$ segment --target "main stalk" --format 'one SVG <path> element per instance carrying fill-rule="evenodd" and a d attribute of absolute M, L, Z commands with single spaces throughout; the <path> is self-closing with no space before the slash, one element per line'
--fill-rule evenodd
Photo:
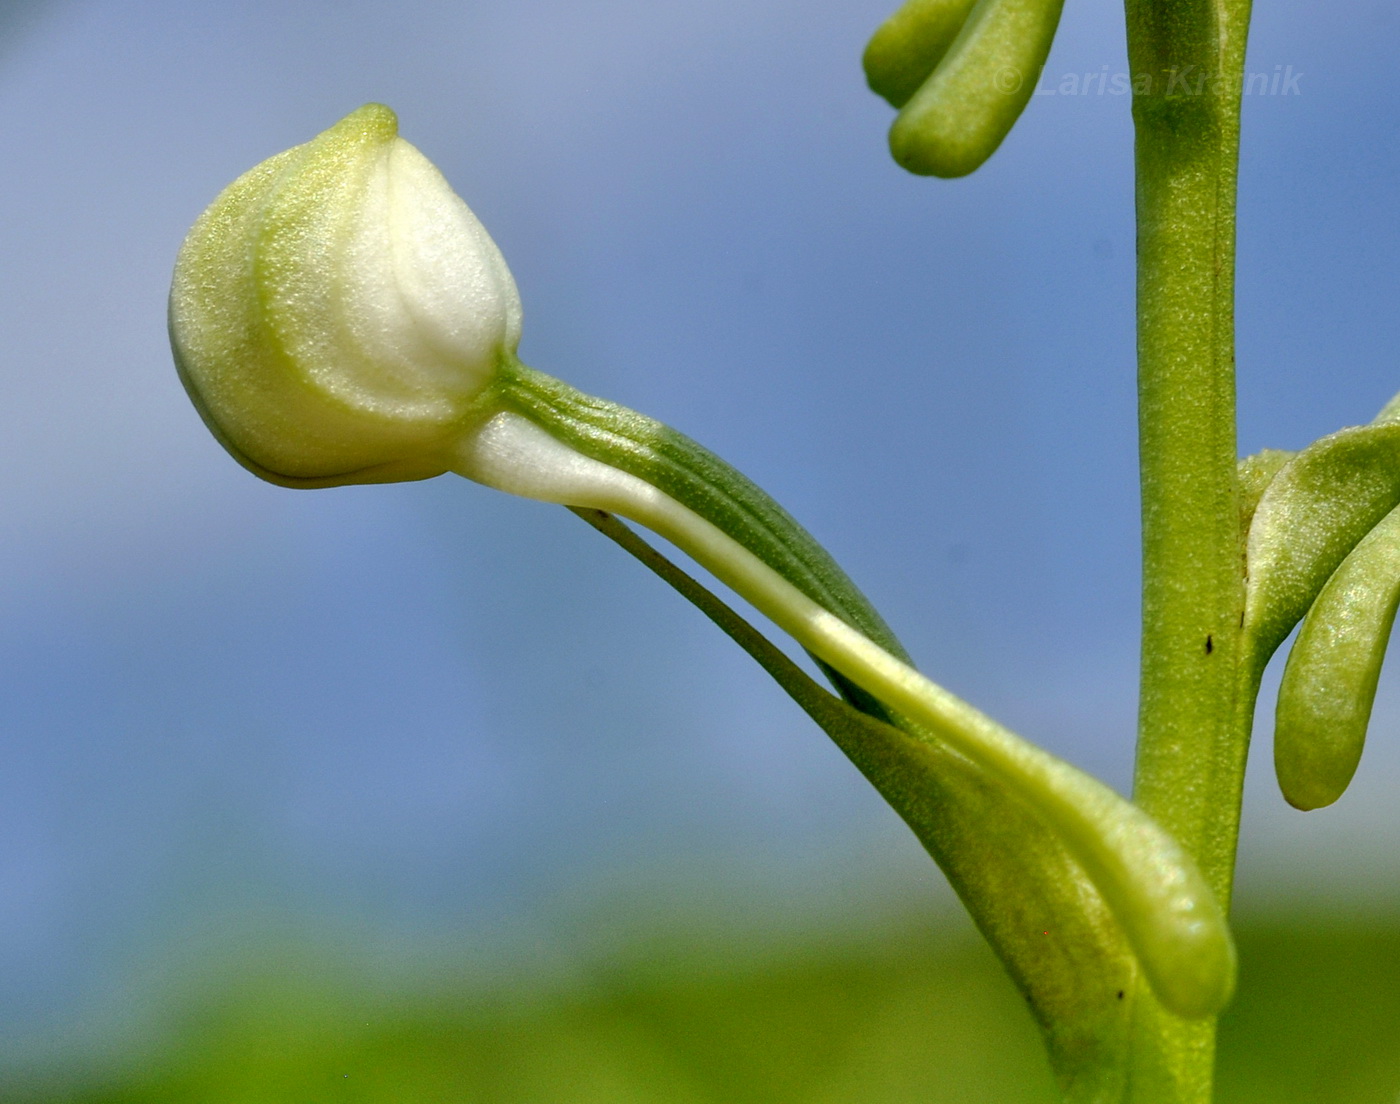
<path fill-rule="evenodd" d="M 1242 668 L 1243 579 L 1236 467 L 1233 299 L 1239 118 L 1249 0 L 1127 0 L 1127 17 L 1136 140 L 1140 455 L 1143 520 L 1143 631 L 1139 739 L 1134 798 L 1193 855 L 1222 905 L 1229 906 L 1252 700 Z M 1129 1099 L 1136 1104 L 1207 1104 L 1211 1100 L 1215 1023 L 1173 1018 L 1139 985 Z"/>

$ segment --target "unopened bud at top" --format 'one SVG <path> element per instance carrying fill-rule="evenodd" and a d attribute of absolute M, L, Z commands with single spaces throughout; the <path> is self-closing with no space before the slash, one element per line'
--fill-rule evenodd
<path fill-rule="evenodd" d="M 864 66 L 870 87 L 900 111 L 890 131 L 890 148 L 896 162 L 913 173 L 949 177 L 964 176 L 981 166 L 997 149 L 1029 101 L 1047 57 L 1059 21 L 1063 0 L 907 0 L 876 32 L 865 51 Z"/>
<path fill-rule="evenodd" d="M 170 301 L 170 337 L 182 380 L 209 427 L 240 463 L 273 482 L 305 486 L 426 478 L 447 470 L 456 441 L 477 424 L 501 359 L 512 357 L 520 337 L 521 311 L 517 289 L 501 254 L 477 219 L 428 160 L 399 136 L 393 111 L 371 103 L 316 138 L 266 161 L 239 178 L 220 195 L 191 230 L 177 259 Z"/>

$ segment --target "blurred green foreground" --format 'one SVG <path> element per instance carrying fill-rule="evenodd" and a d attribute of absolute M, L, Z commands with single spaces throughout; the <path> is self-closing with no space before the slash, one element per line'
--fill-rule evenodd
<path fill-rule="evenodd" d="M 361 1104 L 626 1104 L 885 1102 L 1015 1104 L 1056 1100 L 1031 1022 L 986 950 L 970 939 L 938 938 L 924 925 L 910 924 L 875 937 L 753 946 L 709 940 L 636 942 L 559 980 L 471 992 L 461 981 L 411 998 L 351 990 L 323 971 L 284 955 L 205 983 L 202 996 L 184 1002 L 145 1052 L 102 1068 L 19 1077 L 0 1074 L 0 1100 L 8 1104 Z M 1220 1104 L 1396 1103 L 1400 1098 L 1400 924 L 1375 922 L 1273 923 L 1256 919 L 1241 928 L 1242 993 L 1223 1021 Z"/>

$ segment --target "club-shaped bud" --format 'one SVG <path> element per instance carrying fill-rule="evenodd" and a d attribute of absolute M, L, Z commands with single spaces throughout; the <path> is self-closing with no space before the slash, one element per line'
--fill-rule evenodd
<path fill-rule="evenodd" d="M 448 470 L 455 443 L 477 423 L 501 362 L 513 357 L 522 325 L 518 292 L 502 256 L 478 220 L 421 152 L 399 137 L 394 113 L 371 103 L 316 138 L 262 163 L 228 186 L 194 225 L 177 259 L 170 299 L 170 334 L 183 385 L 211 430 L 234 457 L 261 477 L 286 486 L 314 486 L 427 478 Z"/>
<path fill-rule="evenodd" d="M 1064 0 L 907 0 L 872 37 L 863 60 L 870 87 L 900 111 L 888 135 L 893 158 L 911 173 L 957 178 L 976 170 L 995 152 L 1029 102 L 1049 52 Z"/>

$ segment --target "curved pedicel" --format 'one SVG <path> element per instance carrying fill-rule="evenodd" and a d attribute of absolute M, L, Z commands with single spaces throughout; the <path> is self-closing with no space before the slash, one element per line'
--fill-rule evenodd
<path fill-rule="evenodd" d="M 737 536 L 726 529 L 747 512 L 736 505 L 723 505 L 727 466 L 691 442 L 677 448 L 675 435 L 640 415 L 576 393 L 572 401 L 539 406 L 540 375 L 522 372 L 524 398 L 514 394 L 507 377 L 501 402 L 507 408 L 465 441 L 454 470 L 477 481 L 523 496 L 614 513 L 638 522 L 675 544 L 843 677 L 971 761 L 1042 816 L 1103 896 L 1163 1004 L 1185 1017 L 1217 1013 L 1234 990 L 1234 948 L 1221 910 L 1190 858 L 1150 817 L 1095 779 L 1025 741 L 933 683 L 847 623 L 763 557 L 784 545 L 765 541 L 754 551 L 743 543 L 754 527 L 741 524 Z M 683 503 L 649 479 L 659 470 L 692 501 Z M 687 449 L 698 450 L 702 470 L 680 478 Z M 688 481 L 708 487 L 704 496 L 684 489 Z M 555 393 L 567 386 L 552 380 Z"/>

